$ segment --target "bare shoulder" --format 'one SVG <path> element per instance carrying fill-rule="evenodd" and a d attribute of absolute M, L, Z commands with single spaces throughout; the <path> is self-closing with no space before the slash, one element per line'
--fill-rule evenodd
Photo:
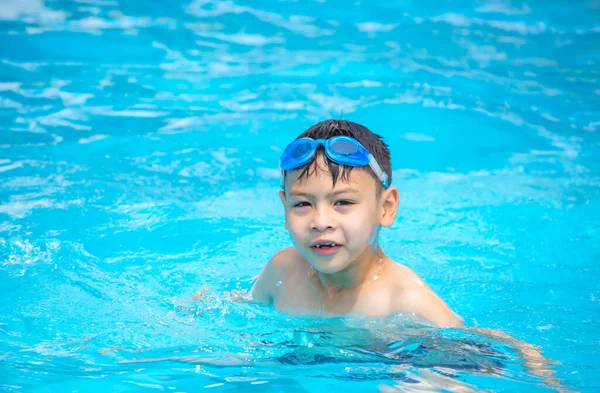
<path fill-rule="evenodd" d="M 395 286 L 397 290 L 405 290 L 413 288 L 422 288 L 427 286 L 422 279 L 412 270 L 406 266 L 394 261 L 392 261 L 390 272 L 391 278 L 393 278 Z"/>
<path fill-rule="evenodd" d="M 302 264 L 298 263 L 302 258 L 295 248 L 291 247 L 277 252 L 265 266 L 258 277 L 251 290 L 251 295 L 254 301 L 266 305 L 272 303 L 277 287 L 277 282 L 284 281 L 289 277 L 295 273 Z"/>
<path fill-rule="evenodd" d="M 462 326 L 463 320 L 457 314 L 453 312 L 443 300 L 411 269 L 398 263 L 394 263 L 390 276 L 393 281 L 391 295 L 392 297 L 391 302 L 394 312 L 410 312 L 421 316 L 431 321 L 441 327 L 458 327 Z"/>
<path fill-rule="evenodd" d="M 302 256 L 299 253 L 294 247 L 290 247 L 281 250 L 275 254 L 269 262 L 268 265 L 272 265 L 272 268 L 277 269 L 284 273 L 288 274 L 293 272 L 297 269 L 299 261 L 303 260 Z"/>

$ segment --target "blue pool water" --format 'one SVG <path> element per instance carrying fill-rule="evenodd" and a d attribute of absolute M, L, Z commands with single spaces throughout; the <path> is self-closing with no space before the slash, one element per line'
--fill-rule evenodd
<path fill-rule="evenodd" d="M 500 392 L 600 391 L 600 266 L 600 82 L 600 3 L 594 0 L 569 2 L 484 0 L 475 2 L 341 1 L 235 1 L 0 0 L 0 390 L 7 391 L 52 392 L 80 391 L 341 392 L 393 391 Z M 363 124 L 383 135 L 391 147 L 394 182 L 402 192 L 398 221 L 382 232 L 382 247 L 391 257 L 415 270 L 472 327 L 500 330 L 527 344 L 519 344 L 476 330 L 430 329 L 402 316 L 316 320 L 294 318 L 233 299 L 232 290 L 247 290 L 272 253 L 289 245 L 278 197 L 277 159 L 284 145 L 314 122 L 339 116 Z"/>

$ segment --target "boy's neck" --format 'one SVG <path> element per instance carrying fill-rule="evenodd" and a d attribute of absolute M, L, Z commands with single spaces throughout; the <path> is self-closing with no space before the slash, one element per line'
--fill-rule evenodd
<path fill-rule="evenodd" d="M 333 274 L 328 274 L 319 272 L 317 276 L 321 285 L 329 294 L 333 294 L 358 289 L 377 278 L 380 268 L 385 256 L 377 244 L 374 248 L 368 247 L 346 270 Z"/>

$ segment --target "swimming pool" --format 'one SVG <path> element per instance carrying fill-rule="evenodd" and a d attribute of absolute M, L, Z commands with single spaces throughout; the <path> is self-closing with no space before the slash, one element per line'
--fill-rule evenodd
<path fill-rule="evenodd" d="M 600 5 L 597 1 L 560 3 L 541 1 L 416 2 L 262 1 L 119 2 L 114 0 L 0 1 L 0 248 L 0 384 L 2 391 L 201 391 L 328 392 L 403 391 L 553 391 L 556 384 L 580 393 L 599 391 L 600 252 L 599 79 Z M 537 360 L 529 347 L 521 349 L 475 331 L 427 329 L 399 316 L 380 319 L 348 318 L 317 320 L 293 318 L 231 299 L 230 291 L 247 289 L 273 252 L 290 245 L 276 193 L 278 186 L 277 160 L 285 144 L 311 124 L 329 117 L 345 117 L 383 135 L 391 148 L 394 183 L 402 192 L 398 221 L 381 235 L 384 251 L 416 271 L 471 326 L 500 330 L 537 347 L 557 364 L 528 367 Z"/>

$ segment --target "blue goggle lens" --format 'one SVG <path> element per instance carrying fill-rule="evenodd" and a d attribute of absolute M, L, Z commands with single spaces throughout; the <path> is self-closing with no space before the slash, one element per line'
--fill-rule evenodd
<path fill-rule="evenodd" d="M 358 150 L 358 146 L 350 141 L 344 140 L 335 140 L 330 143 L 330 147 L 332 151 L 338 154 L 344 155 L 348 155 L 355 154 Z"/>
<path fill-rule="evenodd" d="M 312 150 L 312 143 L 308 141 L 305 141 L 307 142 L 297 144 L 295 147 L 289 154 L 292 158 L 298 158 L 303 156 Z"/>

